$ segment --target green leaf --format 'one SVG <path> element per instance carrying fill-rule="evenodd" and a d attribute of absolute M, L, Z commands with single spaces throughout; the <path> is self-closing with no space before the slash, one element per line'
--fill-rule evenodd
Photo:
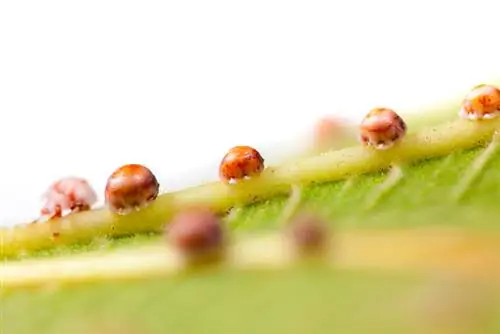
<path fill-rule="evenodd" d="M 453 333 L 459 329 L 474 333 L 499 333 L 500 327 L 499 284 L 464 277 L 449 271 L 443 280 L 438 279 L 439 258 L 419 259 L 418 246 L 411 249 L 418 261 L 433 263 L 430 270 L 419 271 L 390 265 L 403 252 L 406 244 L 396 237 L 386 245 L 387 253 L 371 250 L 375 254 L 386 254 L 384 266 L 361 269 L 338 268 L 316 263 L 308 265 L 299 261 L 291 267 L 271 270 L 235 270 L 229 267 L 157 278 L 151 277 L 133 281 L 98 282 L 73 286 L 47 284 L 43 290 L 6 290 L 2 298 L 2 329 L 7 333 L 335 333 L 426 333 L 438 328 Z M 10 258 L 41 257 L 34 262 L 42 266 L 51 258 L 100 250 L 99 256 L 162 243 L 156 234 L 176 210 L 197 203 L 207 205 L 220 213 L 235 206 L 234 212 L 225 219 L 238 239 L 242 235 L 280 230 L 287 217 L 286 209 L 314 211 L 326 216 L 338 234 L 365 231 L 407 230 L 410 236 L 418 229 L 429 227 L 439 243 L 440 230 L 460 231 L 455 238 L 442 238 L 444 251 L 450 242 L 479 232 L 500 239 L 500 190 L 500 152 L 492 135 L 500 126 L 499 120 L 477 124 L 455 120 L 437 125 L 435 120 L 421 120 L 422 128 L 415 126 L 403 144 L 391 152 L 379 154 L 355 146 L 271 169 L 263 178 L 231 190 L 216 183 L 162 196 L 151 208 L 126 218 L 115 218 L 104 210 L 77 215 L 61 220 L 66 229 L 58 248 L 47 237 L 51 230 L 44 226 L 1 231 L 3 255 Z M 446 259 L 468 264 L 473 272 L 476 268 L 499 270 L 492 251 L 481 253 L 481 238 L 474 241 L 479 251 L 473 258 L 468 247 L 454 249 Z M 300 203 L 290 203 L 289 190 L 294 186 L 299 189 Z M 422 250 L 441 249 L 423 241 Z M 441 122 L 456 115 L 453 105 L 453 112 L 444 113 Z M 381 243 L 367 243 L 368 237 L 354 245 L 374 245 Z M 7 261 L 5 268 L 12 264 L 25 262 Z M 120 267 L 120 263 L 110 263 L 110 267 Z M 106 233 L 116 236 L 107 240 Z M 75 257 L 72 266 L 80 264 Z"/>

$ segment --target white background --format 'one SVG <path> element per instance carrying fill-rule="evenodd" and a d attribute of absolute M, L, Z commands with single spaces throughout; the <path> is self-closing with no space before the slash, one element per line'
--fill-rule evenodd
<path fill-rule="evenodd" d="M 41 194 L 52 181 L 67 174 L 87 177 L 101 194 L 107 177 L 119 165 L 132 162 L 146 164 L 158 175 L 164 189 L 170 190 L 216 178 L 218 161 L 229 147 L 239 144 L 253 145 L 262 150 L 268 161 L 294 146 L 300 133 L 307 132 L 318 116 L 337 113 L 357 121 L 374 105 L 388 105 L 402 112 L 465 93 L 473 86 L 500 74 L 498 29 L 500 21 L 495 1 L 412 1 L 256 1 L 108 1 L 104 0 L 68 1 L 40 1 L 4 0 L 0 6 L 0 224 L 9 224 L 36 217 Z"/>

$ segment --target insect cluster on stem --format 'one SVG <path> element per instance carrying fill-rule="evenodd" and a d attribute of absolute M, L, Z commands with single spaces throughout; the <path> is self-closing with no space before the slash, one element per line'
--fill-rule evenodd
<path fill-rule="evenodd" d="M 104 194 L 106 206 L 113 214 L 124 215 L 146 208 L 156 200 L 159 194 L 159 182 L 151 170 L 141 164 L 129 164 L 120 167 L 113 172 L 107 180 Z M 224 243 L 224 230 L 220 218 L 206 209 L 190 209 L 175 216 L 166 231 L 170 243 L 186 254 L 202 253 L 210 250 L 221 249 Z M 97 199 L 96 193 L 85 179 L 74 177 L 68 177 L 53 183 L 45 193 L 41 216 L 46 217 L 50 220 L 62 217 L 64 211 L 77 212 L 90 210 Z M 403 141 L 407 132 L 407 126 L 404 120 L 392 109 L 385 107 L 377 107 L 368 112 L 361 122 L 358 130 L 359 140 L 365 147 L 377 150 L 387 150 Z M 223 157 L 219 166 L 219 178 L 227 187 L 234 187 L 242 181 L 259 177 L 265 170 L 265 160 L 257 149 L 249 146 L 233 146 Z M 486 121 L 500 116 L 500 89 L 491 85 L 480 85 L 473 88 L 463 100 L 459 114 L 464 119 L 478 121 Z M 324 227 L 316 218 L 302 215 L 294 220 L 290 235 L 300 249 L 309 249 L 323 244 L 325 239 Z M 316 130 L 317 138 L 331 138 L 329 132 L 339 131 L 339 125 L 333 121 L 323 121 Z"/>

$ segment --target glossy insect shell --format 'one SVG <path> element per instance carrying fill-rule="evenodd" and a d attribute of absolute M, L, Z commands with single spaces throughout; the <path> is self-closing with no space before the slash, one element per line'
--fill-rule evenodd
<path fill-rule="evenodd" d="M 106 204 L 111 211 L 118 214 L 127 214 L 135 210 L 138 210 L 147 206 L 156 199 L 159 193 L 159 184 L 154 174 L 145 166 L 137 164 L 129 164 L 121 167 L 114 171 L 108 179 L 105 191 L 105 198 Z"/>
<path fill-rule="evenodd" d="M 260 153 L 254 148 L 247 146 L 237 146 L 232 148 L 231 148 L 221 161 L 219 171 L 219 175 L 222 181 L 228 182 L 232 180 L 239 180 L 258 175 L 264 170 L 264 160 Z"/>
<path fill-rule="evenodd" d="M 396 112 L 388 108 L 375 108 L 368 113 L 363 120 L 360 126 L 360 139 L 363 144 L 382 150 L 387 149 L 391 147 L 403 138 L 406 133 L 407 129 L 406 123 L 404 121 Z"/>
<path fill-rule="evenodd" d="M 500 91 L 497 87 L 490 85 L 478 85 L 470 91 L 463 100 L 460 112 L 460 116 L 465 119 L 476 120 L 491 119 L 500 116 Z"/>

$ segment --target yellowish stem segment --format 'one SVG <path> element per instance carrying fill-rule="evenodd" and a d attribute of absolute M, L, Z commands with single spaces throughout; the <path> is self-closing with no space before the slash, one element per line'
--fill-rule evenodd
<path fill-rule="evenodd" d="M 440 229 L 433 228 L 395 231 L 355 231 L 338 233 L 321 259 L 325 264 L 341 269 L 357 269 L 396 270 L 423 272 L 448 271 L 476 278 L 489 279 L 500 282 L 500 235 L 484 235 L 474 234 L 467 231 Z M 81 255 L 7 262 L 0 269 L 0 277 L 4 289 L 35 287 L 98 281 L 139 279 L 149 277 L 175 275 L 189 268 L 183 257 L 172 248 L 160 244 L 132 249 L 109 252 L 94 252 Z M 267 234 L 238 240 L 228 247 L 227 254 L 220 264 L 223 267 L 239 270 L 283 269 L 295 264 L 299 258 L 299 253 L 294 251 L 293 243 L 279 234 Z"/>
<path fill-rule="evenodd" d="M 457 119 L 456 121 L 411 133 L 399 144 L 389 150 L 381 152 L 360 146 L 351 147 L 318 155 L 272 168 L 267 168 L 260 177 L 230 186 L 217 182 L 161 195 L 152 205 L 141 211 L 125 216 L 116 216 L 104 209 L 74 214 L 48 223 L 21 225 L 11 228 L 0 229 L 0 249 L 2 257 L 15 256 L 23 253 L 48 248 L 58 244 L 71 244 L 79 242 L 88 242 L 98 236 L 117 236 L 145 232 L 160 231 L 174 212 L 193 206 L 205 206 L 219 213 L 224 213 L 232 207 L 258 199 L 264 199 L 290 191 L 291 185 L 303 186 L 313 182 L 319 182 L 340 180 L 350 176 L 388 168 L 393 161 L 404 162 L 425 158 L 445 155 L 456 150 L 476 147 L 488 141 L 496 130 L 500 129 L 500 119 L 478 122 Z M 59 231 L 59 236 L 53 239 L 53 231 Z"/>

